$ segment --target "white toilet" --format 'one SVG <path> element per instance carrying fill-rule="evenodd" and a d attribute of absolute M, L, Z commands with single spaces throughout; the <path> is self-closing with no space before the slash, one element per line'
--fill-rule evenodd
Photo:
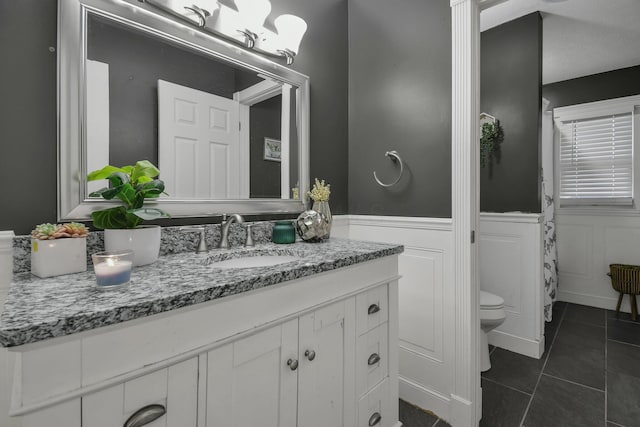
<path fill-rule="evenodd" d="M 489 370 L 491 366 L 489 354 L 488 333 L 489 332 L 502 324 L 506 318 L 506 314 L 504 310 L 504 302 L 503 298 L 485 291 L 480 291 L 480 309 L 481 339 L 480 347 L 481 355 L 481 372 Z"/>

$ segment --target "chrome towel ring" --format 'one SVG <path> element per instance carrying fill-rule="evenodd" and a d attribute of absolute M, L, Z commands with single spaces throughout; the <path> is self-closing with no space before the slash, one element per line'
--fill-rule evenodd
<path fill-rule="evenodd" d="M 400 172 L 397 178 L 392 182 L 388 184 L 383 183 L 377 176 L 376 171 L 373 172 L 374 178 L 379 185 L 383 187 L 389 187 L 393 186 L 399 182 L 402 177 L 404 171 L 404 167 L 403 162 L 397 151 L 393 150 L 385 152 L 385 156 L 390 158 L 394 162 L 398 162 L 400 167 Z"/>

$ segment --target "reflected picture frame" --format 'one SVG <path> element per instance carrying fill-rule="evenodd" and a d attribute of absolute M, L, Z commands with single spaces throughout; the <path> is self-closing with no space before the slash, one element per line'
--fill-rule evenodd
<path fill-rule="evenodd" d="M 282 154 L 281 145 L 281 140 L 270 138 L 264 138 L 264 154 L 263 159 L 267 161 L 281 162 L 281 152 Z"/>

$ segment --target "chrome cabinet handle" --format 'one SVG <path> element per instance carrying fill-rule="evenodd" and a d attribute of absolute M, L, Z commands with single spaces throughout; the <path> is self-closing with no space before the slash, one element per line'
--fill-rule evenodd
<path fill-rule="evenodd" d="M 380 308 L 378 304 L 371 304 L 368 308 L 368 314 L 371 315 L 376 313 L 380 311 Z"/>
<path fill-rule="evenodd" d="M 382 419 L 382 418 L 379 412 L 375 412 L 370 418 L 368 424 L 370 426 L 374 426 L 378 424 Z"/>
<path fill-rule="evenodd" d="M 308 359 L 309 361 L 313 361 L 315 359 L 316 355 L 315 351 L 311 350 L 306 350 L 304 354 Z"/>
<path fill-rule="evenodd" d="M 135 412 L 125 423 L 123 427 L 140 427 L 146 425 L 163 416 L 166 412 L 166 408 L 162 405 L 157 404 L 153 404 L 144 407 Z"/>
<path fill-rule="evenodd" d="M 368 364 L 369 366 L 377 364 L 381 359 L 381 357 L 376 353 L 374 353 L 370 355 L 368 359 Z"/>
<path fill-rule="evenodd" d="M 293 372 L 294 371 L 298 368 L 298 366 L 299 364 L 297 360 L 292 359 L 288 359 L 287 364 Z"/>

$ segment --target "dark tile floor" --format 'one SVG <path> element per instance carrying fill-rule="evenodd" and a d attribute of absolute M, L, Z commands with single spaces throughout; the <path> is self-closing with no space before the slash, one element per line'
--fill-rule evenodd
<path fill-rule="evenodd" d="M 445 421 L 440 419 L 432 413 L 423 410 L 413 405 L 402 400 L 399 400 L 399 416 L 400 420 L 403 424 L 403 427 L 452 427 Z"/>
<path fill-rule="evenodd" d="M 553 321 L 545 326 L 546 342 L 544 355 L 538 360 L 497 348 L 491 348 L 492 370 L 482 374 L 483 404 L 483 416 L 479 427 L 640 427 L 640 321 L 633 322 L 628 314 L 622 313 L 617 317 L 615 312 L 573 304 L 558 302 L 553 307 Z M 400 418 L 405 427 L 445 427 L 448 423 L 401 400 L 400 405 Z"/>

